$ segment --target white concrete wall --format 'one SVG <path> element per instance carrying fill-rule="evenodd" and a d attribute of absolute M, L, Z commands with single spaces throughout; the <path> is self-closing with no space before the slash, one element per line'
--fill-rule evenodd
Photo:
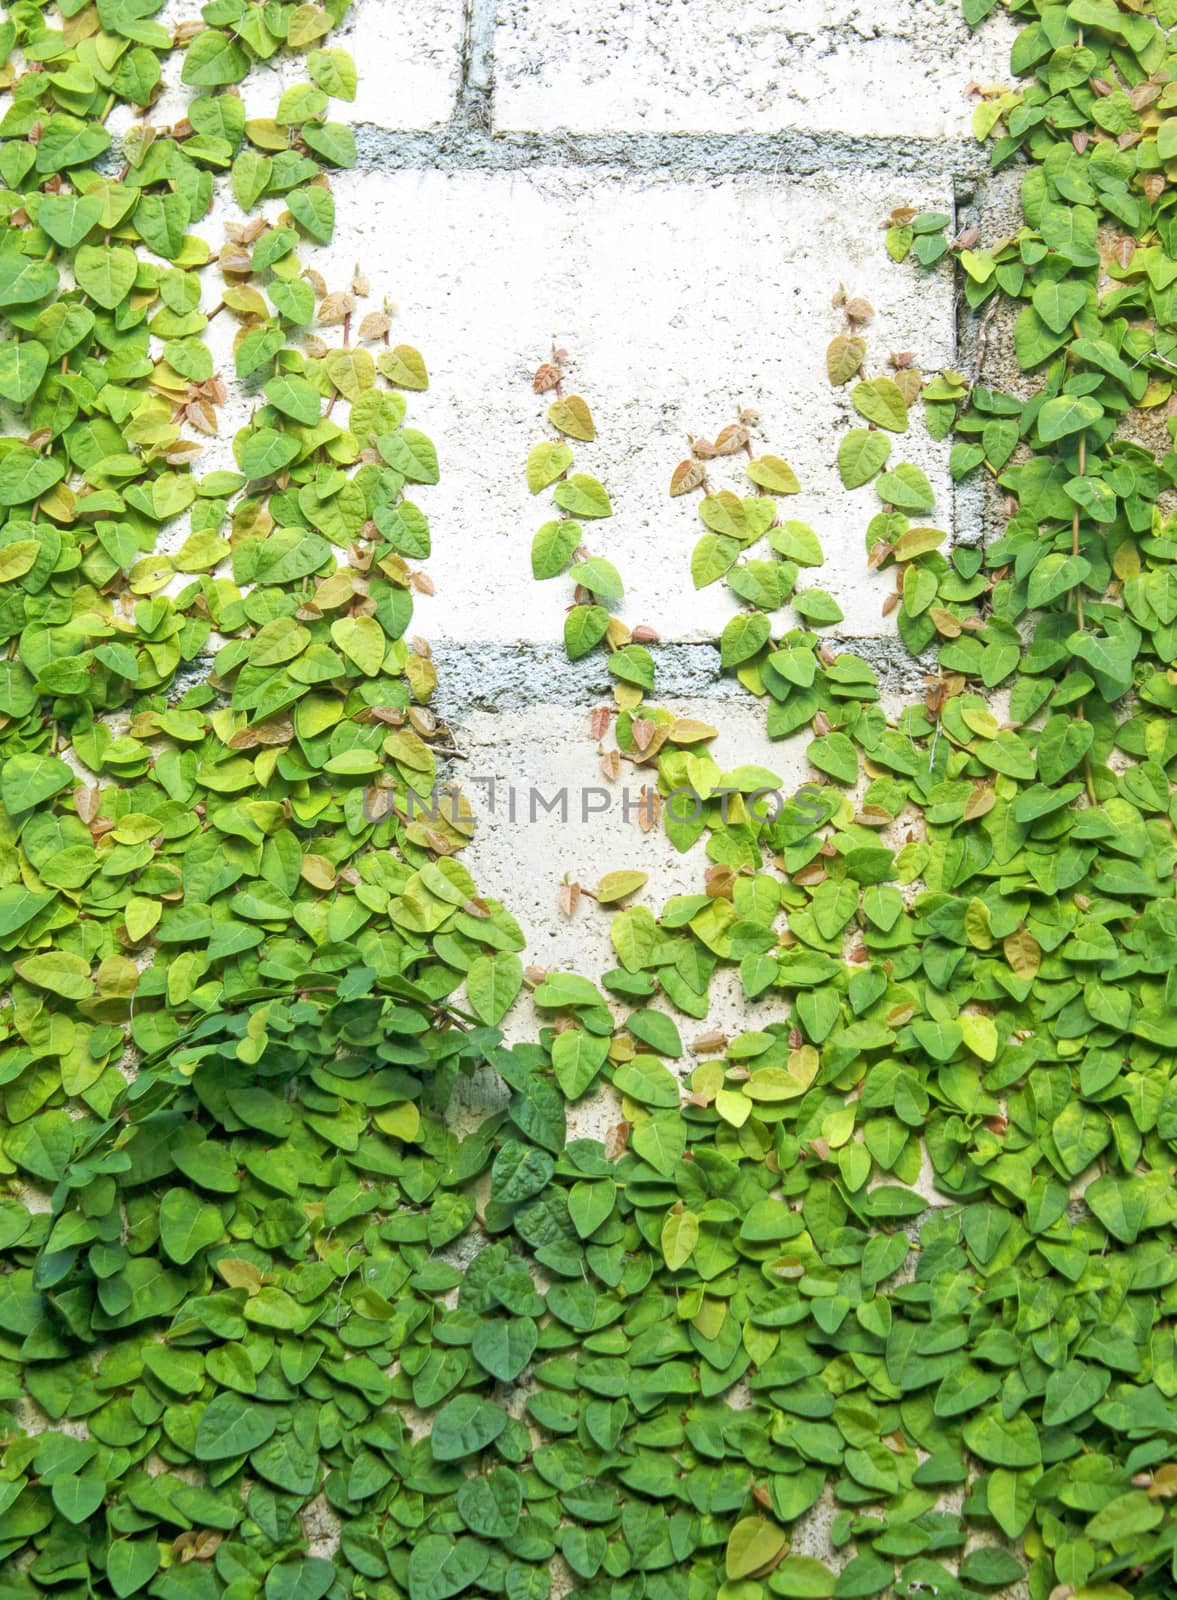
<path fill-rule="evenodd" d="M 693 502 L 668 498 L 668 479 L 693 433 L 710 437 L 744 405 L 760 412 L 758 446 L 790 461 L 802 485 L 786 509 L 819 532 L 827 565 L 804 578 L 832 591 L 846 618 L 830 635 L 856 642 L 892 680 L 919 681 L 881 608 L 889 582 L 866 572 L 864 528 L 877 503 L 872 490 L 844 491 L 835 466 L 836 443 L 855 418 L 846 392 L 827 383 L 824 349 L 846 321 L 830 302 L 840 286 L 871 301 L 870 372 L 881 373 L 891 351 L 912 351 L 925 372 L 957 362 L 957 312 L 948 275 L 889 261 L 880 225 L 897 204 L 954 212 L 972 194 L 987 159 L 971 136 L 972 86 L 1004 79 L 1013 27 L 1001 16 L 971 35 L 952 0 L 747 0 L 732 8 L 690 0 L 609 0 L 593 8 L 552 0 L 436 0 L 408 19 L 379 0 L 357 0 L 344 38 L 360 64 L 360 170 L 337 177 L 337 239 L 315 259 L 332 287 L 344 286 L 358 261 L 379 297 L 396 301 L 393 337 L 421 348 L 432 386 L 412 399 L 413 418 L 438 444 L 442 482 L 416 496 L 433 521 L 432 595 L 418 599 L 415 623 L 443 663 L 439 699 L 472 763 L 520 785 L 597 782 L 597 750 L 585 735 L 588 708 L 611 697 L 600 657 L 568 667 L 559 644 L 570 584 L 530 578 L 531 534 L 551 514 L 549 495 L 530 496 L 522 473 L 528 447 L 547 431 L 530 378 L 555 341 L 571 354 L 569 388 L 589 400 L 599 437 L 575 447 L 576 465 L 605 483 L 615 515 L 590 527 L 592 550 L 615 560 L 626 583 L 623 620 L 654 626 L 663 640 L 662 694 L 715 693 L 719 656 L 709 648 L 735 604 L 722 584 L 696 593 L 689 577 L 689 552 L 702 529 Z M 607 961 L 600 913 L 568 922 L 557 907 L 560 878 L 638 864 L 652 876 L 639 898 L 652 906 L 703 872 L 699 851 L 684 859 L 635 827 L 523 825 L 483 814 L 469 860 L 481 883 L 520 914 L 535 962 L 598 968 Z M 800 751 L 765 746 L 760 707 L 730 695 L 712 706 L 726 765 L 758 759 L 784 773 L 803 765 Z M 891 455 L 923 466 L 937 494 L 931 521 L 950 531 L 977 507 L 956 500 L 946 467 L 948 449 L 914 426 Z M 714 464 L 715 481 L 741 484 L 739 461 Z"/>
<path fill-rule="evenodd" d="M 593 7 L 555 0 L 427 0 L 410 7 L 359 0 L 338 41 L 355 53 L 361 77 L 356 103 L 332 111 L 358 125 L 361 168 L 333 179 L 339 214 L 334 244 L 305 254 L 333 290 L 346 287 L 357 264 L 371 283 L 370 308 L 396 301 L 393 339 L 420 347 L 432 375 L 429 392 L 411 397 L 411 420 L 437 442 L 442 482 L 413 494 L 432 521 L 434 595 L 420 598 L 413 631 L 430 639 L 443 674 L 438 699 L 466 761 L 454 766 L 458 780 L 490 775 L 521 794 L 570 790 L 571 818 L 488 807 L 473 785 L 478 827 L 466 859 L 484 892 L 506 902 L 527 931 L 529 963 L 597 975 L 612 964 L 607 915 L 587 900 L 569 917 L 558 902 L 565 877 L 593 886 L 606 871 L 631 866 L 650 875 L 635 899 L 657 910 L 668 895 L 698 890 L 706 862 L 700 847 L 684 857 L 627 818 L 619 800 L 591 827 L 578 816 L 580 789 L 602 783 L 589 712 L 611 696 L 600 656 L 569 667 L 558 644 L 570 587 L 564 579 L 536 585 L 528 567 L 532 533 L 550 515 L 548 495 L 529 496 L 522 471 L 528 449 L 546 430 L 530 377 L 555 342 L 571 352 L 569 388 L 590 402 L 599 438 L 575 449 L 577 466 L 604 481 L 616 514 L 592 528 L 592 549 L 617 563 L 628 588 L 621 616 L 660 633 L 658 703 L 718 725 L 720 765 L 763 764 L 791 791 L 809 777 L 802 743 L 769 744 L 758 704 L 720 680 L 715 638 L 735 604 L 721 584 L 696 594 L 687 564 L 700 528 L 693 500 L 670 500 L 667 483 L 692 434 L 712 435 L 744 406 L 759 412 L 758 448 L 788 459 L 802 483 L 787 512 L 815 527 L 827 565 L 807 578 L 835 594 L 846 620 L 829 633 L 871 657 L 891 690 L 920 683 L 881 606 L 889 581 L 867 574 L 863 531 L 878 502 L 870 489 L 846 493 L 835 469 L 836 444 L 853 418 L 847 391 L 829 387 L 824 349 L 846 322 L 831 300 L 841 286 L 876 307 L 868 333 L 872 376 L 894 351 L 911 351 L 925 372 L 960 361 L 951 279 L 888 260 L 880 225 L 897 204 L 953 212 L 974 196 L 986 157 L 971 138 L 969 84 L 1004 78 L 1012 29 L 996 18 L 976 37 L 962 25 L 956 0 L 605 0 Z M 946 447 L 915 428 L 892 452 L 926 470 L 937 497 L 931 521 L 951 532 L 980 515 L 976 500 L 953 495 Z M 232 380 L 230 319 L 212 329 L 230 389 L 221 438 L 206 451 L 205 468 L 232 464 L 229 442 L 255 398 Z M 773 1000 L 747 1003 L 727 984 L 710 1022 L 729 1031 L 757 1023 Z M 618 1115 L 606 1090 L 573 1110 L 574 1131 L 602 1135 Z M 267 114 L 295 73 L 285 66 L 248 85 L 251 114 Z M 828 1556 L 828 1504 L 794 1530 L 794 1549 Z M 152 117 L 157 124 L 181 117 L 187 93 L 172 86 Z M 524 1000 L 507 1023 L 512 1037 L 528 1037 L 538 1019 Z M 164 21 L 195 17 L 196 0 L 168 0 Z M 717 484 L 741 484 L 739 461 L 714 466 Z M 479 1081 L 472 1095 L 485 1106 L 495 1086 Z M 646 769 L 621 780 L 633 792 Z"/>

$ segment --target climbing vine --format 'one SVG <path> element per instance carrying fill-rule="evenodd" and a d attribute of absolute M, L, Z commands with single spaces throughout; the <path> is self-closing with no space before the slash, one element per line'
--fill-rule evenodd
<path fill-rule="evenodd" d="M 1177 1578 L 1174 1197 L 1177 921 L 1172 797 L 1177 459 L 1162 435 L 1175 358 L 1171 4 L 1022 0 L 1013 90 L 985 96 L 976 123 L 998 166 L 1021 161 L 1024 227 L 989 244 L 916 209 L 887 218 L 886 250 L 961 278 L 991 351 L 1010 335 L 1025 379 L 1000 392 L 972 373 L 921 374 L 907 356 L 870 378 L 870 304 L 847 298 L 827 365 L 861 419 L 837 448 L 843 482 L 876 495 L 863 556 L 896 579 L 886 607 L 931 678 L 927 696 L 891 715 L 871 664 L 838 646 L 818 534 L 777 511 L 799 482 L 741 415 L 674 471 L 672 493 L 698 496 L 697 584 L 723 580 L 741 606 L 720 639 L 720 665 L 763 701 L 772 737 L 806 736 L 807 788 L 770 805 L 774 773 L 719 765 L 720 731 L 649 705 L 655 654 L 608 609 L 623 598 L 617 571 L 561 519 L 537 535 L 537 577 L 574 565 L 573 656 L 604 643 L 618 679 L 610 767 L 645 766 L 676 846 L 705 845 L 706 882 L 653 914 L 632 871 L 599 882 L 618 965 L 599 979 L 522 968 L 523 932 L 455 859 L 472 823 L 460 794 L 435 795 L 446 751 L 428 645 L 410 634 L 437 455 L 406 413 L 427 372 L 356 277 L 332 289 L 306 255 L 334 231 L 331 172 L 354 161 L 352 133 L 328 111 L 354 94 L 354 65 L 329 39 L 347 6 L 212 1 L 194 26 L 163 27 L 159 0 L 24 1 L 4 21 L 0 387 L 13 431 L 1 441 L 0 934 L 7 999 L 1 1019 L 0 1590 L 17 1600 L 50 1592 L 164 1600 L 445 1600 L 464 1591 L 545 1600 L 555 1583 L 604 1600 L 985 1594 L 1026 1579 L 1033 1600 L 1169 1595 Z M 959 477 L 981 474 L 1008 497 L 1000 528 L 968 545 L 918 521 L 936 508 L 928 477 L 890 452 L 920 414 Z M 575 519 L 610 507 L 563 439 L 594 440 L 588 405 L 558 391 L 527 477 Z M 298 54 L 308 70 L 267 120 L 246 115 L 251 64 Z M 566 1106 L 605 1091 L 620 1109 L 608 1143 L 568 1137 Z M 734 1036 L 707 1025 L 717 974 L 735 972 L 751 1025 Z M 251 400 L 221 464 L 202 474 L 199 448 L 229 422 L 228 362 Z M 454 1091 L 475 1072 L 493 1076 L 499 1107 L 462 1133 Z M 547 1026 L 509 1049 L 498 1027 L 525 982 Z M 226 183 L 239 213 L 215 245 L 194 232 Z M 179 123 L 149 120 L 165 75 L 194 91 Z M 816 1506 L 828 1511 L 833 1564 L 808 1554 L 799 1532 Z"/>

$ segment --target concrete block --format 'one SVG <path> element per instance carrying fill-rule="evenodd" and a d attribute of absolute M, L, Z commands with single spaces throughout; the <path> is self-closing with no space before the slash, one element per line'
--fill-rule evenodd
<path fill-rule="evenodd" d="M 396 130 L 438 128 L 451 119 L 460 80 L 465 25 L 463 0 L 422 0 L 421 4 L 394 10 L 380 0 L 359 0 L 341 26 L 324 42 L 351 52 L 360 76 L 354 102 L 333 101 L 331 115 L 338 120 Z M 256 63 L 241 89 L 250 117 L 271 117 L 284 90 L 307 77 L 301 55 L 281 52 L 268 63 Z M 154 126 L 167 126 L 183 117 L 189 100 L 196 92 L 178 81 L 183 58 L 177 57 L 171 64 L 163 92 L 147 116 Z M 192 0 L 169 0 L 154 20 L 169 28 L 199 17 L 199 6 Z M 106 124 L 117 138 L 135 119 L 126 108 L 118 107 Z"/>
<path fill-rule="evenodd" d="M 739 7 L 682 5 L 672 0 L 605 0 L 590 11 L 571 0 L 503 0 L 494 44 L 497 124 L 520 130 L 761 132 L 787 129 L 928 139 L 969 137 L 971 106 L 964 89 L 970 80 L 1003 81 L 1008 75 L 1008 52 L 1016 28 L 1002 13 L 973 34 L 962 21 L 958 5 L 930 0 L 755 0 Z"/>
<path fill-rule="evenodd" d="M 420 347 L 431 371 L 431 389 L 410 397 L 410 419 L 436 440 L 442 483 L 416 496 L 433 521 L 434 555 L 425 564 L 437 587 L 417 608 L 420 633 L 467 643 L 559 640 L 572 591 L 566 579 L 535 583 L 530 572 L 531 536 L 553 513 L 549 492 L 531 497 L 523 475 L 528 448 L 551 431 L 530 379 L 555 342 L 572 353 L 568 389 L 587 398 L 597 423 L 597 441 L 575 447 L 575 469 L 597 475 L 612 498 L 613 517 L 585 525 L 589 548 L 616 561 L 628 590 L 620 613 L 629 624 L 649 623 L 667 640 L 713 640 L 737 606 L 722 584 L 695 592 L 689 574 L 690 552 L 703 529 L 694 500 L 668 498 L 669 479 L 693 435 L 711 437 L 745 405 L 761 413 L 756 450 L 775 452 L 795 466 L 803 492 L 780 502 L 781 512 L 815 527 L 827 560 L 802 580 L 832 590 L 845 613 L 840 635 L 892 634 L 880 606 L 890 580 L 866 573 L 864 529 L 880 504 L 872 488 L 844 491 L 835 465 L 838 441 L 859 420 L 844 389 L 832 389 L 825 374 L 826 343 L 847 325 L 830 300 L 839 285 L 868 297 L 878 312 L 868 331 L 871 373 L 885 372 L 889 352 L 911 349 L 928 372 L 954 361 L 954 313 L 949 279 L 888 260 L 879 223 L 899 203 L 953 209 L 948 183 L 845 173 L 801 180 L 759 174 L 711 180 L 548 168 L 518 173 L 433 172 L 344 175 L 337 179 L 338 222 L 336 244 L 307 254 L 334 288 L 346 285 L 357 260 L 370 278 L 374 303 L 387 293 L 401 306 L 392 337 Z M 946 450 L 915 426 L 894 444 L 892 461 L 913 460 L 927 471 L 938 497 L 932 520 L 948 528 L 952 504 Z M 738 460 L 715 463 L 715 482 L 748 485 Z M 794 625 L 787 607 L 779 626 Z"/>
<path fill-rule="evenodd" d="M 473 839 L 461 858 L 483 892 L 504 899 L 529 940 L 521 960 L 549 970 L 574 971 L 595 980 L 618 963 L 608 935 L 613 912 L 584 896 L 571 916 L 560 910 L 559 889 L 565 878 L 593 889 L 607 872 L 624 868 L 648 873 L 648 882 L 626 903 L 646 905 L 657 915 L 670 895 L 702 893 L 707 859 L 703 842 L 680 855 L 660 827 L 644 832 L 636 820 L 642 784 L 657 785 L 656 768 L 622 763 L 621 777 L 611 785 L 600 775 L 598 749 L 616 748 L 610 731 L 599 744 L 591 735 L 588 709 L 544 704 L 509 713 L 475 712 L 456 721 L 456 742 L 467 758 L 455 774 L 477 818 Z M 770 741 L 764 731 L 764 707 L 748 696 L 742 703 L 701 698 L 655 701 L 678 715 L 708 722 L 720 732 L 709 747 L 722 768 L 756 763 L 776 775 L 783 797 L 817 776 L 804 760 L 805 740 Z M 734 970 L 720 969 L 712 983 L 713 1004 L 706 1024 L 676 1015 L 685 1044 L 714 1027 L 735 1034 L 781 1017 L 787 1010 L 779 994 L 748 1001 Z M 607 1084 L 569 1108 L 569 1124 L 574 1136 L 603 1138 L 621 1114 L 618 1097 Z M 487 1071 L 460 1085 L 451 1117 L 459 1128 L 471 1126 L 503 1101 L 504 1087 Z M 502 1026 L 510 1043 L 532 1040 L 551 1017 L 535 1008 L 524 989 Z M 685 1076 L 697 1062 L 689 1052 L 671 1066 Z M 495 780 L 494 807 L 490 809 L 488 780 Z M 619 1021 L 634 1007 L 616 1005 Z M 675 1014 L 664 1000 L 654 1005 Z"/>
<path fill-rule="evenodd" d="M 596 974 L 618 964 L 609 944 L 610 914 L 585 897 L 573 916 L 565 916 L 559 906 L 559 888 L 565 877 L 592 889 L 607 872 L 622 868 L 647 872 L 648 882 L 633 899 L 658 913 L 670 895 L 701 893 L 707 860 L 702 842 L 684 854 L 676 851 L 661 828 L 644 831 L 637 821 L 640 789 L 646 784 L 657 787 L 657 767 L 622 761 L 621 776 L 611 784 L 600 773 L 598 750 L 616 748 L 611 730 L 599 744 L 590 731 L 590 709 L 542 704 L 511 713 L 477 712 L 456 720 L 455 738 L 466 759 L 453 774 L 473 807 L 477 827 L 461 859 L 484 892 L 501 895 L 530 938 L 525 961 L 548 968 Z M 743 701 L 665 700 L 655 695 L 650 702 L 719 728 L 719 737 L 707 746 L 724 770 L 754 763 L 775 774 L 784 796 L 816 777 L 804 758 L 805 740 L 772 741 L 764 733 L 765 707 L 749 695 Z M 489 783 L 495 781 L 494 808 L 488 802 Z"/>

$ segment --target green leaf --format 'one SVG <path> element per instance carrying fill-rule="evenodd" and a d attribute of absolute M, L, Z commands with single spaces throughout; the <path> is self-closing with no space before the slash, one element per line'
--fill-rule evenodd
<path fill-rule="evenodd" d="M 839 446 L 837 456 L 838 467 L 844 487 L 850 490 L 859 487 L 870 481 L 886 463 L 891 451 L 891 440 L 884 434 L 862 429 L 853 429 L 844 437 Z"/>
<path fill-rule="evenodd" d="M 532 543 L 531 558 L 533 576 L 538 580 L 555 577 L 565 569 L 579 547 L 582 539 L 582 531 L 579 524 L 571 520 L 547 522 L 537 532 Z"/>
<path fill-rule="evenodd" d="M 510 951 L 476 957 L 466 976 L 466 991 L 471 1007 L 481 1021 L 492 1026 L 497 1025 L 507 1013 L 522 987 L 523 971 L 521 960 Z"/>
<path fill-rule="evenodd" d="M 188 1263 L 201 1251 L 216 1243 L 224 1236 L 224 1226 L 217 1206 L 201 1202 L 190 1190 L 172 1188 L 164 1195 L 159 1214 L 161 1238 L 165 1249 L 172 1260 L 182 1265 Z"/>
<path fill-rule="evenodd" d="M 202 1413 L 197 1427 L 193 1449 L 197 1461 L 214 1462 L 243 1457 L 267 1442 L 276 1431 L 279 1421 L 278 1409 L 243 1400 L 240 1395 L 224 1392 L 215 1396 Z"/>
<path fill-rule="evenodd" d="M 458 1513 L 471 1533 L 487 1539 L 506 1539 L 512 1536 L 518 1526 L 523 1504 L 523 1487 L 519 1475 L 502 1465 L 494 1467 L 488 1474 L 465 1478 L 458 1490 L 456 1502 Z"/>
<path fill-rule="evenodd" d="M 538 1339 L 536 1324 L 528 1317 L 494 1317 L 483 1320 L 475 1330 L 472 1342 L 472 1354 L 481 1367 L 500 1382 L 508 1383 L 516 1380 L 527 1366 L 535 1351 Z"/>
<path fill-rule="evenodd" d="M 721 664 L 726 667 L 738 665 L 758 653 L 768 641 L 771 633 L 770 619 L 761 612 L 739 613 L 730 619 L 723 631 L 721 639 Z"/>
<path fill-rule="evenodd" d="M 624 595 L 623 582 L 615 566 L 604 557 L 590 557 L 573 565 L 569 572 L 569 577 L 580 586 L 592 592 L 595 597 L 608 601 L 619 601 Z"/>
<path fill-rule="evenodd" d="M 322 397 L 318 389 L 305 378 L 294 374 L 279 374 L 267 381 L 263 388 L 266 400 L 285 415 L 305 426 L 313 426 L 319 422 L 322 406 Z"/>
<path fill-rule="evenodd" d="M 119 1538 L 110 1543 L 106 1557 L 106 1577 L 118 1600 L 125 1600 L 145 1587 L 155 1575 L 160 1563 L 159 1547 L 154 1540 Z"/>
<path fill-rule="evenodd" d="M 35 339 L 11 340 L 0 343 L 0 396 L 17 405 L 23 405 L 34 395 L 48 367 L 48 354 L 44 346 Z"/>
<path fill-rule="evenodd" d="M 100 220 L 103 210 L 102 200 L 97 195 L 46 195 L 41 198 L 37 213 L 37 222 L 54 242 L 63 248 L 70 249 L 79 244 Z"/>
<path fill-rule="evenodd" d="M 1103 415 L 1103 408 L 1093 396 L 1064 394 L 1047 401 L 1039 413 L 1037 421 L 1038 433 L 1043 442 L 1052 442 L 1088 427 L 1100 421 Z"/>
<path fill-rule="evenodd" d="M 567 615 L 564 625 L 564 640 L 567 653 L 570 659 L 577 660 L 589 652 L 604 638 L 610 624 L 610 615 L 603 607 L 596 605 L 576 605 Z"/>
<path fill-rule="evenodd" d="M 214 87 L 239 83 L 249 71 L 249 58 L 245 52 L 230 36 L 215 29 L 208 29 L 196 35 L 186 50 L 181 77 L 183 83 L 196 87 Z"/>
<path fill-rule="evenodd" d="M 58 283 L 58 270 L 52 262 L 34 260 L 13 251 L 0 251 L 0 308 L 5 309 L 34 303 L 53 293 Z"/>
<path fill-rule="evenodd" d="M 749 478 L 756 484 L 774 494 L 789 495 L 799 493 L 801 486 L 792 467 L 775 455 L 764 455 L 749 462 L 747 468 Z"/>
<path fill-rule="evenodd" d="M 560 1088 L 566 1099 L 573 1101 L 583 1095 L 601 1070 L 608 1055 L 609 1039 L 580 1029 L 569 1029 L 556 1035 L 552 1043 L 551 1052 L 553 1069 Z"/>
<path fill-rule="evenodd" d="M 875 488 L 881 500 L 901 511 L 912 512 L 925 512 L 931 510 L 934 504 L 934 495 L 927 478 L 921 469 L 904 461 L 876 479 Z"/>
<path fill-rule="evenodd" d="M 836 1575 L 822 1562 L 814 1557 L 802 1555 L 788 1555 L 775 1566 L 772 1576 L 772 1590 L 776 1594 L 801 1600 L 827 1600 L 835 1594 Z"/>
<path fill-rule="evenodd" d="M 405 428 L 396 433 L 382 435 L 377 440 L 377 447 L 384 460 L 411 482 L 425 484 L 437 483 L 439 475 L 436 450 L 431 440 L 417 430 Z"/>
<path fill-rule="evenodd" d="M 435 1460 L 441 1462 L 459 1460 L 478 1453 L 493 1443 L 507 1425 L 508 1417 L 505 1411 L 492 1401 L 476 1394 L 464 1393 L 449 1402 L 435 1415 L 429 1435 L 431 1451 Z"/>
<path fill-rule="evenodd" d="M 612 513 L 612 508 L 607 495 L 598 480 L 586 474 L 574 474 L 555 485 L 554 498 L 557 505 L 572 516 L 592 519 L 609 517 Z"/>
<path fill-rule="evenodd" d="M 532 447 L 527 457 L 526 477 L 529 490 L 534 495 L 562 477 L 572 463 L 573 453 L 570 447 L 562 442 L 542 441 Z"/>
<path fill-rule="evenodd" d="M 684 1267 L 692 1255 L 700 1235 L 700 1222 L 698 1216 L 687 1210 L 668 1212 L 661 1230 L 660 1241 L 662 1253 L 668 1269 L 675 1272 Z"/>
<path fill-rule="evenodd" d="M 554 1171 L 553 1159 L 546 1152 L 516 1140 L 508 1140 L 499 1151 L 493 1166 L 490 1192 L 492 1199 L 504 1204 L 518 1204 L 541 1192 L 547 1185 Z"/>
<path fill-rule="evenodd" d="M 678 1080 L 662 1062 L 651 1056 L 638 1055 L 630 1062 L 619 1065 L 614 1071 L 613 1082 L 618 1090 L 643 1105 L 661 1109 L 678 1109 L 680 1102 L 680 1092 Z"/>
<path fill-rule="evenodd" d="M 725 1571 L 730 1582 L 753 1576 L 771 1568 L 787 1547 L 786 1535 L 774 1524 L 759 1517 L 744 1517 L 736 1523 L 729 1536 L 725 1553 Z"/>
<path fill-rule="evenodd" d="M 886 378 L 878 378 L 859 383 L 851 392 L 851 400 L 856 410 L 869 421 L 893 432 L 905 432 L 908 425 L 908 409 L 902 393 L 893 380 Z"/>
<path fill-rule="evenodd" d="M 13 506 L 26 504 L 42 496 L 65 476 L 65 467 L 61 462 L 51 457 L 39 455 L 24 446 L 17 446 L 0 458 L 0 506 Z"/>
<path fill-rule="evenodd" d="M 293 462 L 300 452 L 299 440 L 291 435 L 266 426 L 251 431 L 240 448 L 239 458 L 241 469 L 249 480 L 256 482 L 276 474 Z"/>
<path fill-rule="evenodd" d="M 354 61 L 346 51 L 338 48 L 312 50 L 307 57 L 307 69 L 314 82 L 330 96 L 348 101 L 354 100 L 357 87 L 357 76 Z"/>
<path fill-rule="evenodd" d="M 409 1600 L 447 1600 L 477 1582 L 487 1567 L 491 1553 L 490 1547 L 476 1539 L 464 1537 L 456 1539 L 449 1535 L 427 1534 L 415 1540 L 409 1558 L 407 1571 Z"/>
<path fill-rule="evenodd" d="M 82 245 L 74 257 L 73 271 L 78 287 L 100 306 L 109 310 L 118 306 L 129 296 L 138 272 L 137 259 L 133 250 L 124 245 L 106 246 Z"/>
<path fill-rule="evenodd" d="M 315 186 L 307 186 L 293 191 L 286 196 L 286 201 L 292 215 L 301 227 L 315 240 L 321 243 L 329 243 L 333 235 L 335 219 L 335 200 L 328 190 Z"/>
<path fill-rule="evenodd" d="M 1032 304 L 1037 314 L 1053 333 L 1064 333 L 1086 305 L 1089 291 L 1085 284 L 1066 279 L 1045 281 L 1035 287 L 1032 297 Z"/>

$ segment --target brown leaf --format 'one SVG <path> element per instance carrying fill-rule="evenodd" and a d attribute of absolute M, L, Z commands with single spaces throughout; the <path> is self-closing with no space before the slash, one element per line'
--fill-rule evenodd
<path fill-rule="evenodd" d="M 856 817 L 857 824 L 868 827 L 885 827 L 889 825 L 892 819 L 889 813 L 881 807 L 869 805 L 864 805 Z"/>
<path fill-rule="evenodd" d="M 620 767 L 621 761 L 620 752 L 615 749 L 602 753 L 599 763 L 601 774 L 610 782 L 616 781 L 620 774 Z"/>
<path fill-rule="evenodd" d="M 569 917 L 573 915 L 579 903 L 581 895 L 581 886 L 577 883 L 566 883 L 560 885 L 559 894 L 559 904 L 561 912 L 564 916 Z"/>
<path fill-rule="evenodd" d="M 639 624 L 631 631 L 631 640 L 636 643 L 646 644 L 660 642 L 660 635 L 654 628 L 646 624 Z"/>
<path fill-rule="evenodd" d="M 81 821 L 88 825 L 96 819 L 101 801 L 101 790 L 97 787 L 80 787 L 73 792 L 73 800 L 76 812 Z"/>
<path fill-rule="evenodd" d="M 544 362 L 536 371 L 533 378 L 533 388 L 535 393 L 545 393 L 558 386 L 561 381 L 562 374 L 559 368 L 550 362 Z"/>
<path fill-rule="evenodd" d="M 606 706 L 595 707 L 590 716 L 590 735 L 595 739 L 601 739 L 608 729 L 613 713 L 613 708 Z"/>
<path fill-rule="evenodd" d="M 919 398 L 923 382 L 921 373 L 913 367 L 896 370 L 894 380 L 908 406 L 913 406 Z"/>
<path fill-rule="evenodd" d="M 641 752 L 648 750 L 658 728 L 658 724 L 644 718 L 632 718 L 631 729 L 634 743 Z"/>
<path fill-rule="evenodd" d="M 631 1124 L 623 1120 L 611 1126 L 607 1131 L 604 1142 L 604 1148 L 605 1158 L 610 1161 L 617 1161 L 628 1147 Z"/>
<path fill-rule="evenodd" d="M 322 299 L 317 312 L 317 321 L 322 325 L 339 325 L 356 310 L 354 297 L 344 292 L 337 292 L 332 294 L 328 294 Z"/>
<path fill-rule="evenodd" d="M 656 789 L 643 784 L 636 809 L 636 818 L 639 829 L 646 834 L 652 831 L 658 826 L 662 808 L 662 799 Z"/>
<path fill-rule="evenodd" d="M 390 319 L 383 311 L 371 311 L 364 316 L 359 326 L 358 333 L 359 339 L 365 341 L 380 341 L 388 332 L 391 326 Z"/>
<path fill-rule="evenodd" d="M 854 323 L 866 323 L 873 319 L 875 314 L 873 306 L 863 297 L 853 297 L 846 302 L 844 308 L 846 316 Z"/>
<path fill-rule="evenodd" d="M 713 866 L 706 869 L 704 875 L 706 895 L 714 899 L 732 899 L 735 877 L 733 870 L 727 866 Z"/>
<path fill-rule="evenodd" d="M 963 816 L 965 821 L 974 820 L 992 810 L 996 803 L 996 792 L 992 785 L 985 784 L 976 784 L 965 802 Z"/>
<path fill-rule="evenodd" d="M 699 461 L 687 459 L 679 463 L 672 474 L 669 493 L 673 497 L 683 495 L 701 486 L 705 479 L 705 469 Z"/>
<path fill-rule="evenodd" d="M 750 436 L 747 428 L 737 424 L 725 426 L 716 436 L 714 447 L 717 455 L 736 455 L 748 445 Z"/>

